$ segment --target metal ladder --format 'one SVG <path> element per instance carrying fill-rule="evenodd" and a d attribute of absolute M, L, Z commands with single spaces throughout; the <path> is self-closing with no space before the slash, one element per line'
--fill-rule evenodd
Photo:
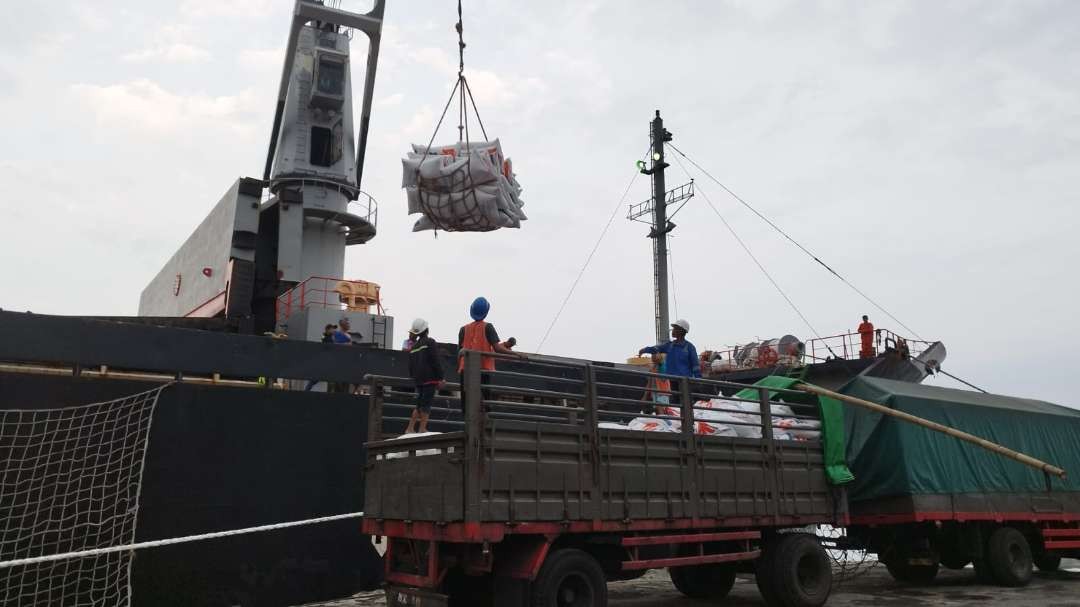
<path fill-rule="evenodd" d="M 371 339 L 372 343 L 381 348 L 387 348 L 386 339 L 387 318 L 384 316 L 372 316 L 372 326 Z"/>

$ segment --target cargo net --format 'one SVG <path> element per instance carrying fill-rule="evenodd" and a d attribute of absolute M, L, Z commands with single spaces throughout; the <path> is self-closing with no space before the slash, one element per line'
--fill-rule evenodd
<path fill-rule="evenodd" d="M 134 538 L 142 474 L 153 412 L 163 387 L 112 401 L 55 409 L 0 409 L 0 605 L 7 607 L 42 606 L 129 606 L 129 579 L 133 552 L 125 551 L 58 559 L 48 557 L 130 543 Z"/>
<path fill-rule="evenodd" d="M 817 534 L 832 562 L 833 574 L 833 587 L 839 587 L 870 572 L 879 562 L 875 556 L 861 547 L 855 546 L 850 542 L 845 529 L 828 525 L 822 525 L 817 528 Z"/>
<path fill-rule="evenodd" d="M 409 214 L 423 214 L 414 226 L 413 231 L 429 230 L 483 232 L 503 228 L 519 228 L 526 216 L 523 211 L 524 203 L 520 197 L 522 189 L 515 176 L 510 159 L 503 156 L 500 140 L 476 142 L 461 141 L 449 146 L 428 146 L 413 144 L 412 150 L 403 161 L 403 186 L 407 194 Z"/>

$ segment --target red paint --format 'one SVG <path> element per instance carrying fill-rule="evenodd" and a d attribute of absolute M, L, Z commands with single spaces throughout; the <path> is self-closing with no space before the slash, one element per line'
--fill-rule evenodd
<path fill-rule="evenodd" d="M 760 539 L 761 535 L 760 531 L 742 531 L 738 532 L 708 533 L 676 535 L 662 535 L 627 537 L 622 538 L 621 544 L 625 546 L 664 545 L 688 543 L 747 540 Z"/>
<path fill-rule="evenodd" d="M 1046 528 L 1041 531 L 1044 538 L 1055 537 L 1080 537 L 1080 528 Z"/>
<path fill-rule="evenodd" d="M 646 560 L 628 561 L 622 562 L 622 570 L 635 570 L 714 563 L 744 561 L 757 559 L 760 555 L 760 549 L 755 551 L 721 554 L 717 554 Z"/>
<path fill-rule="evenodd" d="M 1007 512 L 1003 513 L 983 512 L 920 511 L 897 514 L 867 515 L 854 515 L 850 517 L 850 525 L 883 525 L 938 521 L 956 521 L 960 522 L 975 521 L 984 521 L 1003 522 L 1007 521 L 1040 522 L 1065 522 L 1080 521 L 1080 513 L 1051 513 Z"/>
<path fill-rule="evenodd" d="M 669 520 L 652 519 L 624 522 L 620 521 L 577 521 L 566 523 L 555 522 L 509 523 L 484 523 L 470 522 L 438 523 L 364 518 L 362 524 L 363 533 L 370 535 L 381 535 L 393 538 L 405 538 L 442 541 L 457 543 L 501 542 L 508 535 L 551 535 L 556 536 L 568 533 L 623 533 L 647 531 L 674 531 L 678 530 L 712 532 L 718 528 L 743 527 L 783 527 L 813 524 L 831 524 L 845 527 L 849 522 L 846 516 L 831 520 L 818 516 L 758 516 L 754 517 L 710 518 L 684 518 Z"/>
<path fill-rule="evenodd" d="M 1080 549 L 1080 540 L 1074 540 L 1072 541 L 1047 541 L 1043 543 L 1046 550 L 1053 550 Z"/>
<path fill-rule="evenodd" d="M 211 277 L 213 274 L 213 269 L 210 267 L 204 267 L 202 270 L 202 274 L 207 277 Z"/>
<path fill-rule="evenodd" d="M 535 580 L 555 538 L 540 536 L 526 546 L 519 547 L 513 551 L 500 553 L 501 565 L 500 570 L 513 579 Z"/>

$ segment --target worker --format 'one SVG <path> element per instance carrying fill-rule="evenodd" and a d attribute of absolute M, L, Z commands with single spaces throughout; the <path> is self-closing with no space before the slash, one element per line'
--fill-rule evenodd
<path fill-rule="evenodd" d="M 658 406 L 662 407 L 670 404 L 671 384 L 669 379 L 655 376 L 666 373 L 664 361 L 665 355 L 661 353 L 653 353 L 651 359 L 649 370 L 650 374 L 647 380 L 645 393 L 643 398 L 646 402 L 643 408 L 643 413 L 648 414 L 657 413 Z"/>
<path fill-rule="evenodd" d="M 687 320 L 679 319 L 671 324 L 671 333 L 673 340 L 660 345 L 644 347 L 639 351 L 639 355 L 659 353 L 666 354 L 665 361 L 666 374 L 696 378 L 701 378 L 701 368 L 698 354 L 694 345 L 685 338 L 691 328 Z"/>
<path fill-rule="evenodd" d="M 342 344 L 353 344 L 353 338 L 350 329 L 350 321 L 348 317 L 342 316 L 339 320 L 338 329 L 334 331 L 332 335 L 333 343 Z"/>
<path fill-rule="evenodd" d="M 524 359 L 524 355 L 515 352 L 501 343 L 497 331 L 493 325 L 485 321 L 490 309 L 490 303 L 483 297 L 477 297 L 470 306 L 470 316 L 474 321 L 461 327 L 458 337 L 459 353 L 458 373 L 464 372 L 464 350 L 474 350 L 482 352 L 494 352 L 502 354 L 515 356 Z M 482 370 L 495 370 L 494 358 L 486 355 L 482 361 Z"/>
<path fill-rule="evenodd" d="M 875 330 L 867 315 L 862 315 L 862 322 L 858 327 L 857 331 L 860 335 L 861 341 L 860 358 L 873 358 L 876 354 L 873 342 Z"/>
<path fill-rule="evenodd" d="M 409 334 L 415 339 L 409 351 L 409 372 L 414 382 L 417 394 L 417 403 L 412 413 L 405 433 L 411 435 L 416 428 L 421 433 L 425 433 L 435 394 L 445 383 L 442 361 L 438 351 L 437 342 L 429 336 L 429 326 L 426 320 L 418 318 L 413 321 Z"/>
<path fill-rule="evenodd" d="M 502 343 L 502 345 L 509 350 L 512 350 L 516 346 L 517 342 L 516 337 L 511 337 Z"/>

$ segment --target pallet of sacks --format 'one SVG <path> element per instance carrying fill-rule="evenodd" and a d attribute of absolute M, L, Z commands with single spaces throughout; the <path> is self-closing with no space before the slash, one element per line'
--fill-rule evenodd
<path fill-rule="evenodd" d="M 518 228 L 527 218 L 522 209 L 525 204 L 520 197 L 522 189 L 515 176 L 511 160 L 503 155 L 499 139 L 487 142 L 460 142 L 447 146 L 427 146 L 413 144 L 412 150 L 403 161 L 403 187 L 407 192 L 408 214 L 422 214 L 414 226 L 413 231 L 431 230 L 484 232 L 502 228 Z"/>

